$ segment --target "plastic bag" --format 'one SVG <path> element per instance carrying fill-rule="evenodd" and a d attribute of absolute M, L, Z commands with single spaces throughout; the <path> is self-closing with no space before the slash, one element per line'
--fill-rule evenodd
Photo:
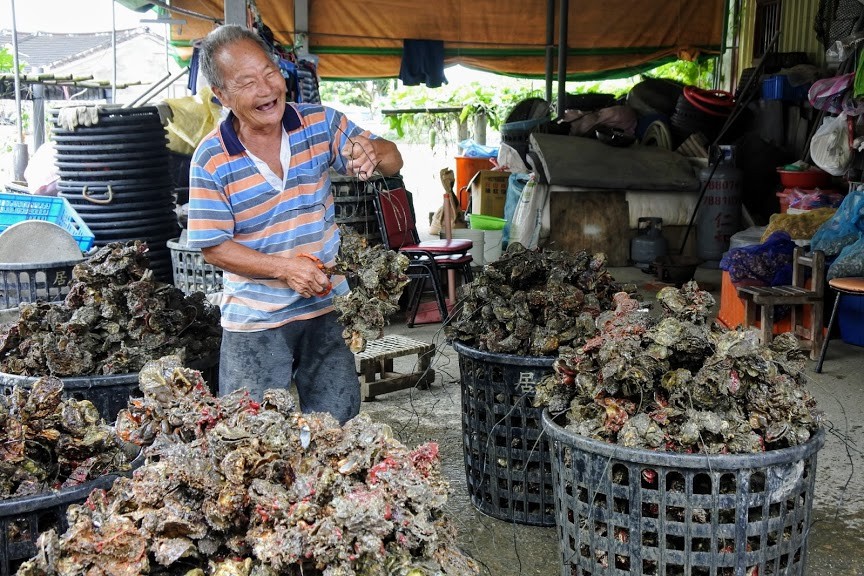
<path fill-rule="evenodd" d="M 27 183 L 29 192 L 34 195 L 49 196 L 56 196 L 59 190 L 59 173 L 55 163 L 56 149 L 53 142 L 49 141 L 41 145 L 33 155 L 24 171 L 24 176 Z"/>
<path fill-rule="evenodd" d="M 217 126 L 220 119 L 221 107 L 212 101 L 212 90 L 208 87 L 204 87 L 194 96 L 170 99 L 165 100 L 172 112 L 172 119 L 166 128 L 169 140 L 168 147 L 170 151 L 185 155 L 191 155 L 201 140 Z"/>
<path fill-rule="evenodd" d="M 826 118 L 811 139 L 810 150 L 814 163 L 823 170 L 835 176 L 843 175 L 851 162 L 852 156 L 849 144 L 849 135 L 847 123 L 847 116 L 844 112 L 837 116 Z"/>
<path fill-rule="evenodd" d="M 519 243 L 530 249 L 534 249 L 539 245 L 543 223 L 543 215 L 548 195 L 548 186 L 538 186 L 533 175 L 525 185 L 513 215 L 512 221 L 509 228 L 509 243 Z"/>
<path fill-rule="evenodd" d="M 502 247 L 505 248 L 509 242 L 511 223 L 520 200 L 523 191 L 527 183 L 532 176 L 528 173 L 511 173 L 508 180 L 508 187 L 505 202 L 504 217 L 506 221 L 502 234 Z"/>
<path fill-rule="evenodd" d="M 728 271 L 733 284 L 743 284 L 755 286 L 774 286 L 791 284 L 792 276 L 792 265 L 793 253 L 796 245 L 787 232 L 779 231 L 773 233 L 764 243 L 730 249 L 724 256 L 719 265 L 721 269 Z"/>
<path fill-rule="evenodd" d="M 763 241 L 767 240 L 773 232 L 781 231 L 785 231 L 794 239 L 803 240 L 807 240 L 811 239 L 817 230 L 837 212 L 834 208 L 819 208 L 814 210 L 804 211 L 799 214 L 772 214 L 769 219 L 769 222 L 762 237 Z"/>
<path fill-rule="evenodd" d="M 471 139 L 467 139 L 459 142 L 458 146 L 462 151 L 462 156 L 481 158 L 496 158 L 498 154 L 498 148 L 482 145 L 477 143 Z"/>
<path fill-rule="evenodd" d="M 828 267 L 827 279 L 853 277 L 864 277 L 864 236 L 857 241 L 845 247 L 840 253 L 834 262 Z"/>
<path fill-rule="evenodd" d="M 836 213 L 818 229 L 811 239 L 811 249 L 816 250 L 822 250 L 829 259 L 839 255 L 843 248 L 858 241 L 864 231 L 864 222 L 861 221 L 864 214 L 864 190 L 852 190 L 841 203 Z"/>
<path fill-rule="evenodd" d="M 812 210 L 820 208 L 836 208 L 842 203 L 843 197 L 839 192 L 833 191 L 825 191 L 821 190 L 805 191 L 796 187 L 790 194 L 789 208 L 801 210 Z"/>

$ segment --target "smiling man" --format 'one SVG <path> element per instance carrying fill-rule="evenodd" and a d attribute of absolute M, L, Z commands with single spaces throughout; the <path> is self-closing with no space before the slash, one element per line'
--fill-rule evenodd
<path fill-rule="evenodd" d="M 344 343 L 331 298 L 348 290 L 345 279 L 330 279 L 320 268 L 333 265 L 340 244 L 328 172 L 329 168 L 365 179 L 377 173 L 390 177 L 402 167 L 402 158 L 395 144 L 364 131 L 339 112 L 322 105 L 286 103 L 286 84 L 274 57 L 255 32 L 239 26 L 223 26 L 208 34 L 200 48 L 200 68 L 215 94 L 230 113 L 220 126 L 199 144 L 191 162 L 188 244 L 201 249 L 206 261 L 224 270 L 221 308 L 223 332 L 219 381 L 221 395 L 245 387 L 258 400 L 265 389 L 296 385 L 302 412 L 329 412 L 343 423 L 360 412 L 359 384 L 353 356 Z"/>

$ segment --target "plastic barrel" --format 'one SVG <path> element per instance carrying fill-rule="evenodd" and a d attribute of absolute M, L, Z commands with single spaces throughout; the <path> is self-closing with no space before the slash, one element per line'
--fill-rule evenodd
<path fill-rule="evenodd" d="M 484 230 L 484 261 L 487 263 L 491 263 L 496 261 L 502 256 L 502 248 L 503 230 Z"/>
<path fill-rule="evenodd" d="M 818 451 L 824 445 L 825 431 L 819 430 L 803 445 L 755 454 L 707 455 L 671 453 L 634 449 L 590 439 L 565 430 L 545 411 L 541 420 L 551 442 L 555 502 L 563 576 L 601 574 L 767 574 L 804 575 L 807 562 L 807 540 L 810 530 Z"/>
<path fill-rule="evenodd" d="M 544 376 L 551 374 L 554 357 L 532 357 L 493 353 L 472 348 L 455 340 L 452 345 L 459 355 L 461 382 L 463 449 L 468 491 L 473 505 L 482 512 L 494 518 L 522 524 L 545 526 L 555 525 L 550 453 L 547 438 L 542 434 L 541 423 L 542 411 L 532 405 L 536 386 Z"/>
<path fill-rule="evenodd" d="M 471 240 L 473 245 L 469 252 L 473 260 L 472 265 L 477 266 L 482 266 L 486 263 L 485 259 L 484 244 L 484 231 L 467 228 L 454 228 L 451 232 L 452 239 L 464 239 Z M 444 233 L 441 233 L 441 239 L 445 237 Z"/>

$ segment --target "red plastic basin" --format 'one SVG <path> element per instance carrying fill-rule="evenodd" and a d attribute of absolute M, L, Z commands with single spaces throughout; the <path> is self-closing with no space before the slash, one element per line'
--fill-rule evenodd
<path fill-rule="evenodd" d="M 781 183 L 786 188 L 800 188 L 805 189 L 826 188 L 831 186 L 831 182 L 832 176 L 827 172 L 817 169 L 813 169 L 805 171 L 797 171 L 777 169 Z"/>

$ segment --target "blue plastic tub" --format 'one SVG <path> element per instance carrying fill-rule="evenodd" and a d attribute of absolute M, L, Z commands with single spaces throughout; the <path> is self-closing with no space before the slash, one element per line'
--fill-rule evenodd
<path fill-rule="evenodd" d="M 864 296 L 856 296 L 845 294 L 840 296 L 841 300 L 837 312 L 841 339 L 846 343 L 858 346 L 864 346 Z"/>
<path fill-rule="evenodd" d="M 86 253 L 94 244 L 95 236 L 66 199 L 61 197 L 36 196 L 27 194 L 0 193 L 0 233 L 11 225 L 28 220 L 37 220 L 48 221 L 56 224 L 71 234 L 78 244 L 81 250 Z"/>

